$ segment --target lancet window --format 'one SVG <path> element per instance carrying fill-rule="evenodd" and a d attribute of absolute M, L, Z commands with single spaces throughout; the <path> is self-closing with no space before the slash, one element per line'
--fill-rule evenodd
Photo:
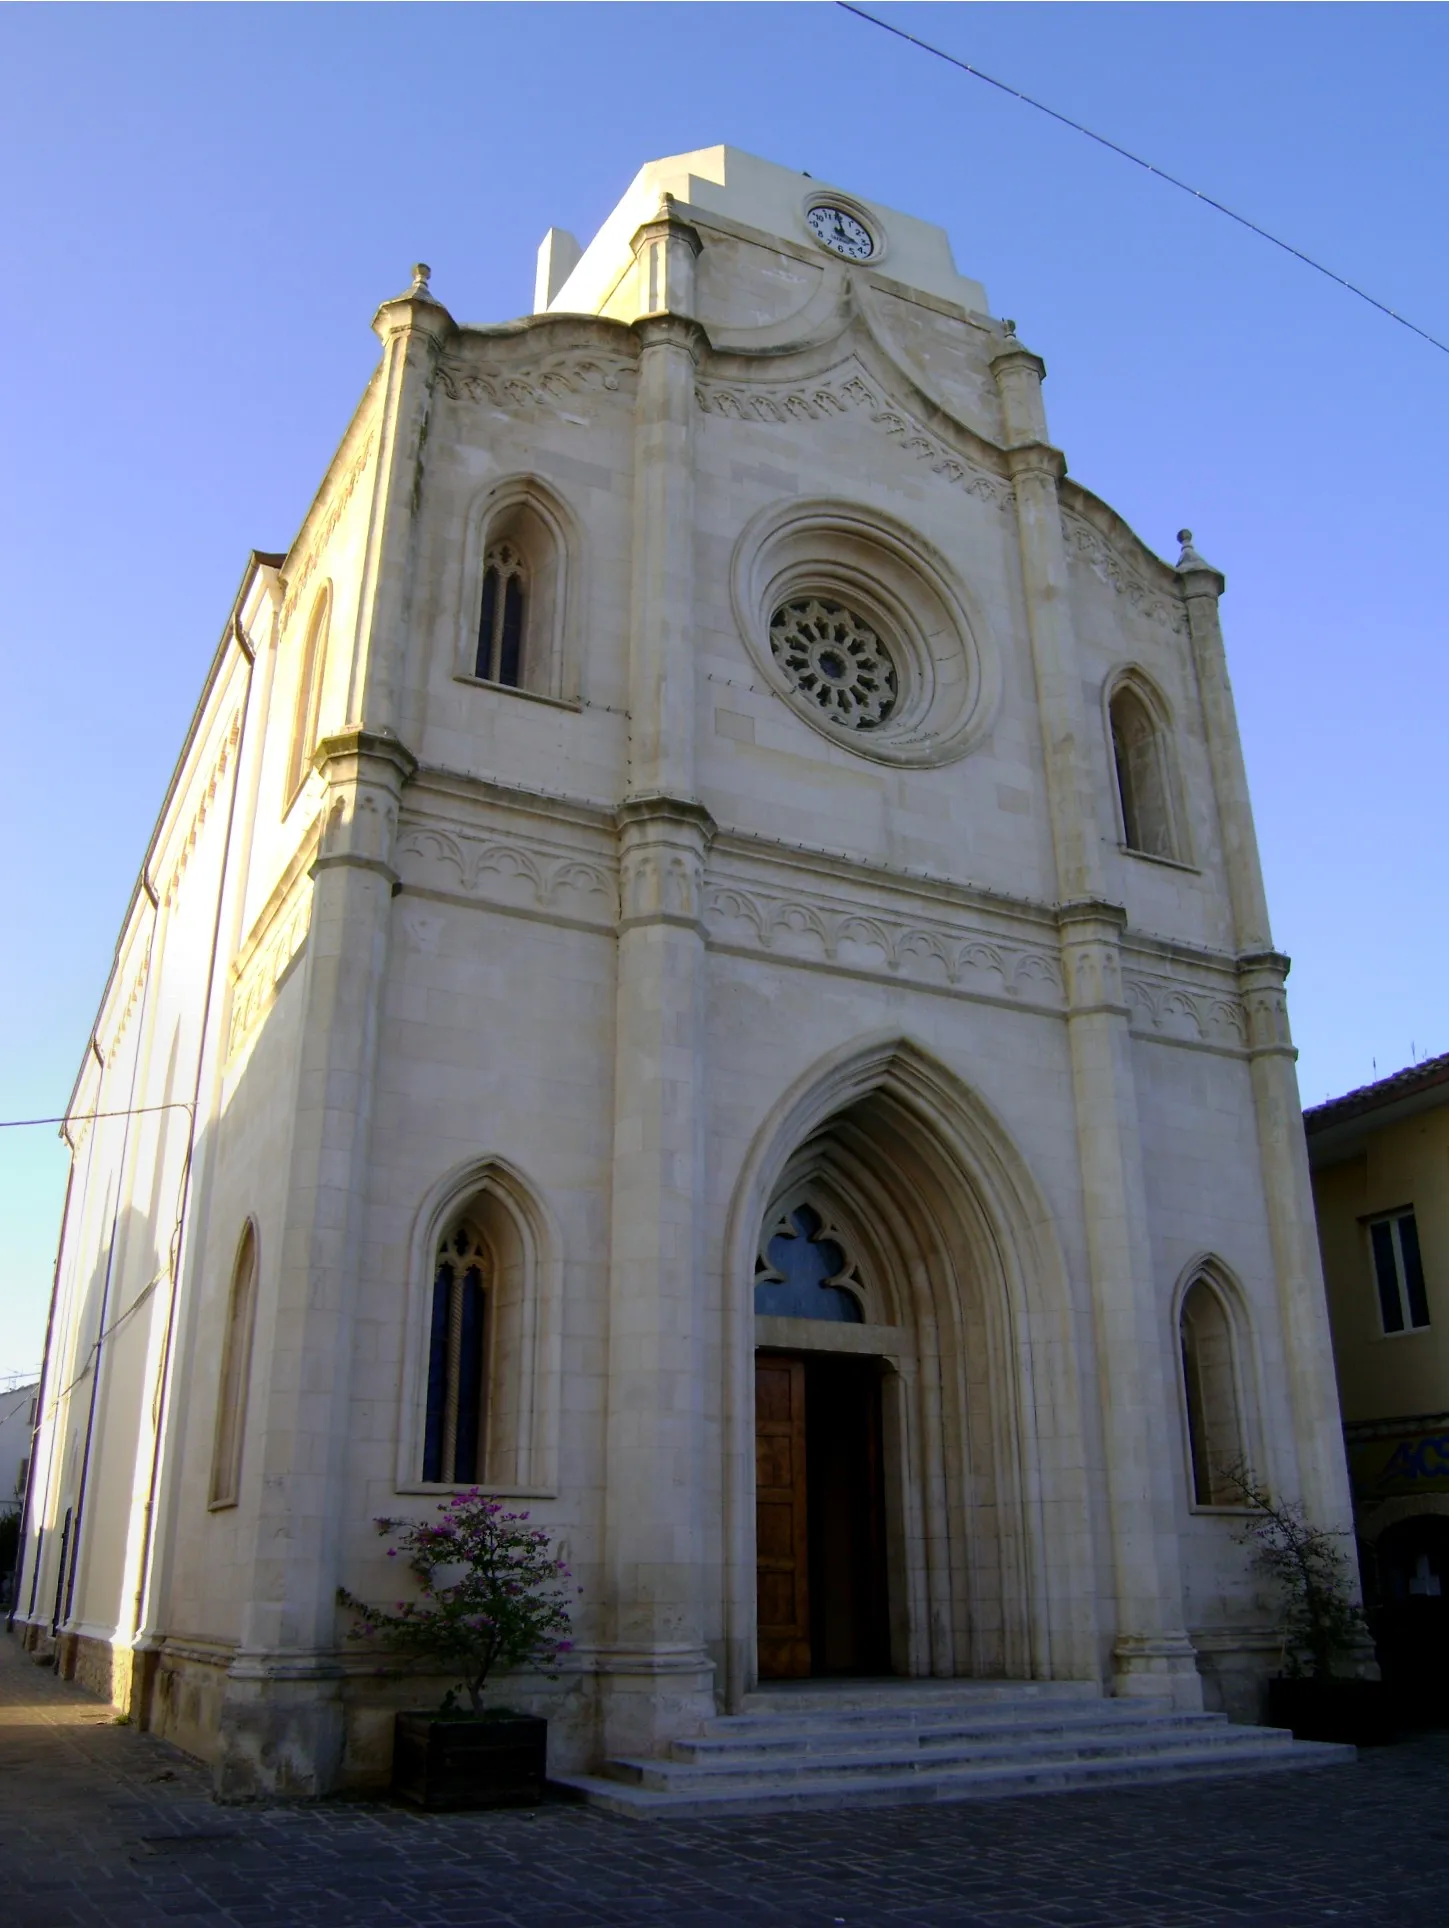
<path fill-rule="evenodd" d="M 325 587 L 317 598 L 309 621 L 300 661 L 293 725 L 285 783 L 285 802 L 290 805 L 307 773 L 309 760 L 317 742 L 326 658 L 330 611 L 330 592 Z"/>
<path fill-rule="evenodd" d="M 1200 1506 L 1235 1504 L 1242 1498 L 1227 1475 L 1244 1462 L 1246 1455 L 1231 1320 L 1223 1298 L 1206 1276 L 1194 1280 L 1183 1297 L 1179 1325 L 1193 1499 Z"/>
<path fill-rule="evenodd" d="M 477 1230 L 465 1220 L 446 1235 L 439 1248 L 434 1277 L 430 1325 L 423 1477 L 428 1482 L 471 1484 L 483 1476 L 487 1420 L 487 1373 L 490 1298 L 488 1253 Z"/>
<path fill-rule="evenodd" d="M 516 688 L 522 686 L 529 586 L 525 560 L 517 544 L 507 539 L 495 543 L 486 553 L 477 646 L 475 673 L 479 678 Z"/>
<path fill-rule="evenodd" d="M 209 1501 L 213 1508 L 235 1505 L 238 1499 L 255 1311 L 257 1279 L 257 1239 L 251 1222 L 245 1227 L 233 1269 L 223 1344 Z"/>
<path fill-rule="evenodd" d="M 1181 857 L 1173 804 L 1173 787 L 1167 731 L 1139 690 L 1126 683 L 1114 692 L 1109 707 L 1111 739 L 1124 845 L 1130 850 L 1153 856 L 1176 859 Z"/>

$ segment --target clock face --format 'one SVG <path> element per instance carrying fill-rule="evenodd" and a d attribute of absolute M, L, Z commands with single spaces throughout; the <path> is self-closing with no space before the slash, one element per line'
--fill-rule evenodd
<path fill-rule="evenodd" d="M 807 224 L 822 245 L 846 259 L 858 261 L 869 259 L 876 252 L 874 238 L 864 224 L 848 210 L 828 204 L 821 204 L 810 208 L 806 216 Z"/>

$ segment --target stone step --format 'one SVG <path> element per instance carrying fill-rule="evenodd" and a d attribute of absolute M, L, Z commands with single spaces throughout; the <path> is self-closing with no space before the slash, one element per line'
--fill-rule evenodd
<path fill-rule="evenodd" d="M 910 1708 L 924 1710 L 944 1706 L 954 1709 L 997 1702 L 1016 1704 L 1044 1700 L 1102 1702 L 1101 1684 L 1093 1680 L 1063 1680 L 923 1679 L 889 1678 L 872 1680 L 802 1681 L 798 1683 L 774 1683 L 743 1696 L 741 1714 L 797 1717 L 812 1713 L 876 1712 Z"/>
<path fill-rule="evenodd" d="M 885 1742 L 873 1750 L 807 1752 L 784 1756 L 748 1753 L 694 1760 L 673 1758 L 615 1759 L 606 1767 L 606 1776 L 666 1792 L 767 1781 L 782 1787 L 805 1778 L 853 1779 L 903 1772 L 932 1776 L 989 1768 L 1106 1759 L 1142 1759 L 1181 1752 L 1187 1746 L 1205 1755 L 1213 1750 L 1273 1752 L 1292 1744 L 1292 1734 L 1280 1729 L 1234 1729 L 1225 1724 L 1204 1732 L 1168 1726 L 1163 1730 L 1095 1731 L 1070 1737 L 1039 1737 L 969 1743 L 928 1749 Z"/>
<path fill-rule="evenodd" d="M 943 1704 L 936 1707 L 808 1713 L 792 1719 L 777 1715 L 747 1714 L 714 1717 L 703 1722 L 699 1736 L 722 1739 L 834 1733 L 840 1734 L 931 1733 L 960 1727 L 993 1731 L 1088 1721 L 1128 1724 L 1178 1717 L 1176 1709 L 1136 1700 L 1052 1701 L 1042 1699 L 1017 1703 Z M 1221 1720 L 1226 1716 L 1185 1713 L 1183 1718 Z"/>
<path fill-rule="evenodd" d="M 1031 1760 L 923 1771 L 880 1770 L 862 1774 L 814 1773 L 791 1778 L 764 1773 L 720 1786 L 718 1777 L 708 1777 L 706 1786 L 658 1788 L 605 1776 L 558 1776 L 558 1783 L 608 1811 L 635 1818 L 693 1818 L 780 1813 L 803 1809 L 950 1802 L 1341 1765 L 1355 1759 L 1354 1748 L 1285 1740 L 1279 1730 L 1229 1729 L 1230 1742 L 1212 1746 L 1197 1744 L 1090 1759 Z M 1266 1745 L 1252 1737 L 1261 1731 L 1278 1737 Z"/>
<path fill-rule="evenodd" d="M 1135 1733 L 1229 1731 L 1225 1715 L 1213 1713 L 1145 1713 L 1135 1710 L 1109 1713 L 1103 1708 L 1052 1712 L 1045 1708 L 1028 1715 L 940 1715 L 919 1723 L 827 1720 L 823 1717 L 797 1724 L 744 1718 L 735 1726 L 728 1716 L 706 1723 L 702 1735 L 674 1741 L 670 1757 L 680 1761 L 724 1760 L 747 1757 L 768 1761 L 798 1754 L 875 1752 L 886 1746 L 920 1752 L 975 1745 L 1024 1746 L 1043 1740 L 1104 1735 L 1129 1745 Z"/>

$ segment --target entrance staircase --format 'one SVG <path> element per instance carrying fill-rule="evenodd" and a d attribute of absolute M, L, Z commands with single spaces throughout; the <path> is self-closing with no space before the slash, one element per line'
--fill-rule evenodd
<path fill-rule="evenodd" d="M 882 1681 L 775 1683 L 746 1697 L 741 1713 L 705 1721 L 697 1737 L 675 1741 L 664 1759 L 611 1759 L 599 1775 L 557 1777 L 557 1782 L 611 1812 L 637 1817 L 683 1818 L 774 1813 L 792 1809 L 954 1801 L 1334 1765 L 1354 1759 L 1353 1747 L 1298 1742 L 1286 1730 L 1232 1725 L 1220 1714 L 1178 1712 L 1137 1701 L 1104 1699 L 1094 1682 Z"/>

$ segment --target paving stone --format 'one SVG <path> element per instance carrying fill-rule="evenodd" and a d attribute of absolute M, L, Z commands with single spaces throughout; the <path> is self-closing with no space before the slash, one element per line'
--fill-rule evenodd
<path fill-rule="evenodd" d="M 304 1807 L 217 1807 L 203 1770 L 166 1745 L 122 1725 L 81 1690 L 31 1666 L 9 1641 L 0 1640 L 0 1894 L 5 1928 L 374 1928 L 764 1928 L 1306 1928 L 1447 1928 L 1449 1913 L 1449 1734 L 1366 1752 L 1353 1767 L 1260 1779 L 1108 1790 L 959 1806 L 642 1824 L 556 1802 L 535 1811 L 437 1816 L 351 1797 Z"/>

